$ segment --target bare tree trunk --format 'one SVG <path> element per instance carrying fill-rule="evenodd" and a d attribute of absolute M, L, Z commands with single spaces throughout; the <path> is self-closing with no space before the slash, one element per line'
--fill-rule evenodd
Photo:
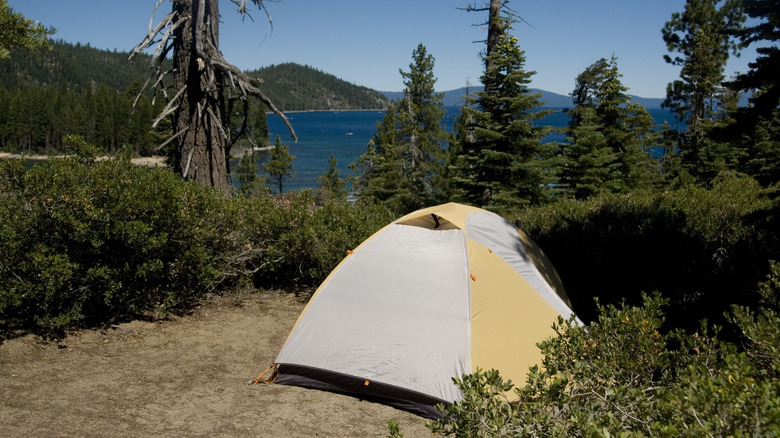
<path fill-rule="evenodd" d="M 501 32 L 500 17 L 502 5 L 502 0 L 491 0 L 489 7 L 488 32 L 486 54 L 486 69 L 489 69 L 493 67 L 493 63 L 487 55 L 489 55 L 495 51 Z"/>
<path fill-rule="evenodd" d="M 224 79 L 222 73 L 214 69 L 205 53 L 211 48 L 217 52 L 219 46 L 218 31 L 219 15 L 218 0 L 182 0 L 173 2 L 173 12 L 182 17 L 193 17 L 175 30 L 174 69 L 174 90 L 183 93 L 173 117 L 174 132 L 182 134 L 177 138 L 174 168 L 186 180 L 193 180 L 204 186 L 211 186 L 226 194 L 231 192 L 228 157 L 226 149 L 227 141 L 222 125 L 223 114 L 222 93 Z"/>

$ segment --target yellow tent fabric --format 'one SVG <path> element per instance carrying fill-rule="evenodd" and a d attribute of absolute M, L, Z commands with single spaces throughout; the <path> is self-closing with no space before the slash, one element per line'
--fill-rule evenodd
<path fill-rule="evenodd" d="M 460 399 L 462 395 L 451 379 L 481 369 L 498 369 L 504 377 L 522 383 L 529 367 L 540 362 L 541 356 L 535 344 L 554 334 L 551 327 L 558 315 L 569 318 L 573 313 L 560 280 L 550 262 L 530 238 L 498 215 L 475 207 L 450 203 L 420 210 L 405 216 L 386 226 L 353 250 L 333 271 L 314 294 L 300 316 L 276 360 L 278 376 L 275 382 L 348 393 L 379 400 L 433 418 L 439 413 L 432 407 L 439 402 L 450 403 Z"/>

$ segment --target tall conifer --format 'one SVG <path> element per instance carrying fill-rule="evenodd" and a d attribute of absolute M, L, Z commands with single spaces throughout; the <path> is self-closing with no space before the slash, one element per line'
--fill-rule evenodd
<path fill-rule="evenodd" d="M 673 152 L 671 165 L 689 174 L 701 183 L 707 183 L 721 170 L 728 167 L 729 158 L 718 152 L 726 149 L 708 143 L 707 134 L 723 114 L 722 110 L 726 104 L 721 84 L 724 80 L 724 69 L 730 53 L 738 53 L 741 45 L 730 35 L 740 28 L 745 19 L 740 0 L 687 0 L 683 13 L 675 12 L 662 30 L 663 38 L 670 53 L 675 53 L 674 58 L 668 55 L 664 57 L 668 63 L 681 67 L 680 79 L 668 84 L 666 100 L 663 105 L 674 112 L 678 120 L 686 124 L 685 132 L 668 131 L 674 135 L 675 142 L 669 146 Z M 685 181 L 686 175 L 672 175 Z"/>
<path fill-rule="evenodd" d="M 547 195 L 547 184 L 550 180 L 545 159 L 551 155 L 549 150 L 541 145 L 541 140 L 549 131 L 548 127 L 535 126 L 534 121 L 545 117 L 551 111 L 539 110 L 541 93 L 531 93 L 529 85 L 535 72 L 524 71 L 525 53 L 519 48 L 517 38 L 511 35 L 512 19 L 500 17 L 500 33 L 493 52 L 486 54 L 486 69 L 481 79 L 486 91 L 476 92 L 477 98 L 468 98 L 467 104 L 462 109 L 456 124 L 458 137 L 453 160 L 453 180 L 457 189 L 457 196 L 468 203 L 496 210 L 503 210 L 544 201 Z"/>
<path fill-rule="evenodd" d="M 442 102 L 443 95 L 435 92 L 435 78 L 433 74 L 434 58 L 428 54 L 426 48 L 420 43 L 413 53 L 413 61 L 408 72 L 400 71 L 404 81 L 405 88 L 401 99 L 391 103 L 382 120 L 377 125 L 377 133 L 372 137 L 366 153 L 350 166 L 360 174 L 353 180 L 358 197 L 375 199 L 387 203 L 389 207 L 403 213 L 412 211 L 442 200 L 444 195 L 437 178 L 444 171 L 445 159 L 445 147 L 450 138 L 442 123 L 445 113 Z"/>
<path fill-rule="evenodd" d="M 652 185 L 658 179 L 657 162 L 649 155 L 649 149 L 659 140 L 653 129 L 654 120 L 644 107 L 632 101 L 620 79 L 617 58 L 613 56 L 609 61 L 603 58 L 590 66 L 578 77 L 572 96 L 575 107 L 569 111 L 570 116 L 568 144 L 563 145 L 559 184 L 566 195 L 580 199 L 602 192 L 623 192 Z M 591 169 L 595 165 L 602 166 L 600 170 Z"/>

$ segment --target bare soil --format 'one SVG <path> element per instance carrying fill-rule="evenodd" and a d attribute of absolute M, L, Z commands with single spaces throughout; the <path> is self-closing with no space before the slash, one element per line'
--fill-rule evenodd
<path fill-rule="evenodd" d="M 58 342 L 47 342 L 33 335 L 7 340 L 0 345 L 0 437 L 151 437 L 245 437 L 387 437 L 386 421 L 395 418 L 400 422 L 407 437 L 431 436 L 422 418 L 387 406 L 343 395 L 282 385 L 249 385 L 250 381 L 272 363 L 305 304 L 305 300 L 290 293 L 264 292 L 242 297 L 216 298 L 205 303 L 188 315 L 154 322 L 136 321 L 100 330 L 77 331 Z"/>
<path fill-rule="evenodd" d="M 157 156 L 153 156 L 149 157 L 140 157 L 131 159 L 131 163 L 138 166 L 155 167 L 161 167 L 165 166 L 165 157 Z M 6 152 L 0 152 L 0 159 L 17 158 L 22 158 L 32 160 L 45 160 L 50 157 L 46 155 L 32 155 L 14 154 Z M 97 158 L 98 161 L 109 159 L 107 156 L 102 156 Z"/>

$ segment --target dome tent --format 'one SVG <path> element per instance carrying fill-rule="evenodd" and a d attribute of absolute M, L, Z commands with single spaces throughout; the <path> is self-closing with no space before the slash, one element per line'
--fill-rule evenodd
<path fill-rule="evenodd" d="M 539 248 L 520 230 L 496 214 L 477 208 L 450 203 L 417 211 L 401 218 L 383 228 L 354 249 L 330 274 L 314 294 L 302 312 L 275 361 L 275 382 L 345 393 L 383 402 L 430 417 L 439 415 L 434 404 L 455 402 L 463 396 L 451 379 L 480 369 L 498 369 L 503 376 L 517 382 L 524 381 L 529 367 L 542 361 L 536 343 L 554 334 L 551 327 L 558 315 L 569 318 L 573 312 L 556 272 Z"/>

